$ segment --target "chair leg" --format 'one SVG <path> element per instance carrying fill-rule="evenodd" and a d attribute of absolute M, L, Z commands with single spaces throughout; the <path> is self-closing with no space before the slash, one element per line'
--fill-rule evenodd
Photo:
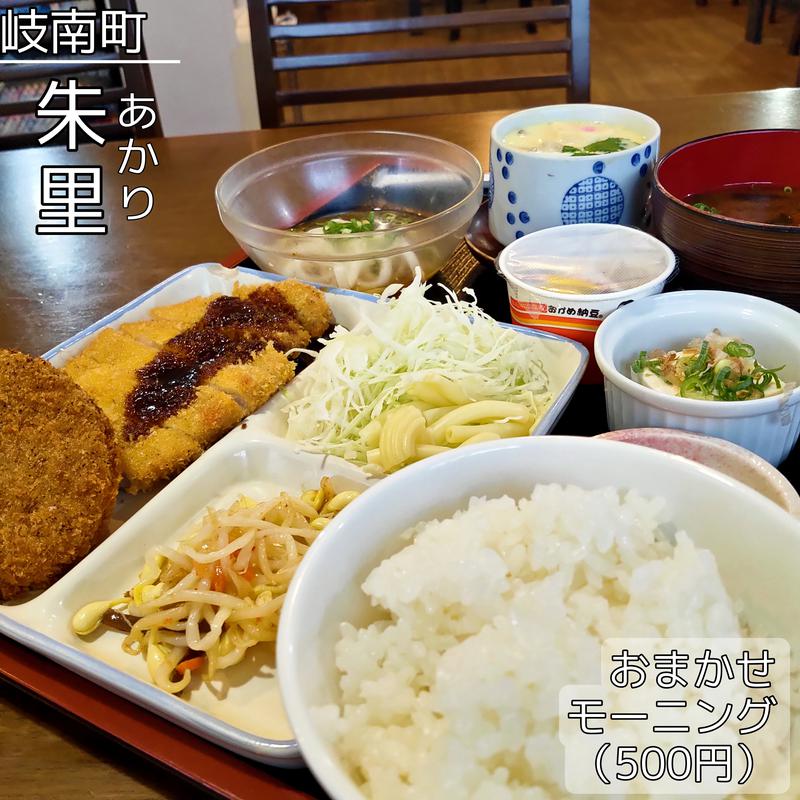
<path fill-rule="evenodd" d="M 789 49 L 789 53 L 793 55 L 800 55 L 800 11 L 798 14 L 790 40 Z"/>
<path fill-rule="evenodd" d="M 768 19 L 769 22 L 774 24 L 777 20 L 777 0 L 770 0 L 770 4 L 769 8 Z"/>
<path fill-rule="evenodd" d="M 526 24 L 526 30 L 529 34 L 533 34 L 537 33 L 538 29 L 536 22 L 530 22 Z M 524 8 L 528 8 L 533 6 L 533 0 L 519 0 L 519 7 Z"/>
<path fill-rule="evenodd" d="M 408 17 L 417 17 L 422 15 L 422 0 L 409 0 L 408 5 Z M 424 32 L 421 30 L 412 30 L 410 33 L 411 36 L 421 36 Z"/>
<path fill-rule="evenodd" d="M 460 13 L 463 9 L 463 0 L 446 0 L 445 5 L 445 9 L 446 13 Z M 455 28 L 450 30 L 449 37 L 450 41 L 456 41 L 460 39 L 460 28 Z"/>
<path fill-rule="evenodd" d="M 745 36 L 746 41 L 756 44 L 761 42 L 763 30 L 764 15 L 766 8 L 766 0 L 749 0 L 749 5 L 748 18 Z"/>

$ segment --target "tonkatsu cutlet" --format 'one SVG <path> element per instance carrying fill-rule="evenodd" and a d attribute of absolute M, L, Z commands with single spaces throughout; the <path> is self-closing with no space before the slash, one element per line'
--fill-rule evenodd
<path fill-rule="evenodd" d="M 149 319 L 123 324 L 116 330 L 104 329 L 80 354 L 65 365 L 66 372 L 87 391 L 109 418 L 120 443 L 126 488 L 131 492 L 144 491 L 177 473 L 248 414 L 256 410 L 294 376 L 294 363 L 284 354 L 288 349 L 305 347 L 328 329 L 334 320 L 323 294 L 311 286 L 292 281 L 235 287 L 231 295 L 217 294 L 151 310 Z"/>
<path fill-rule="evenodd" d="M 316 339 L 326 333 L 333 323 L 333 315 L 323 294 L 314 287 L 296 280 L 290 279 L 274 285 L 283 295 L 286 300 L 293 308 L 302 327 L 306 329 L 312 339 Z M 246 298 L 258 291 L 259 287 L 247 286 L 237 286 L 234 290 L 234 296 Z"/>

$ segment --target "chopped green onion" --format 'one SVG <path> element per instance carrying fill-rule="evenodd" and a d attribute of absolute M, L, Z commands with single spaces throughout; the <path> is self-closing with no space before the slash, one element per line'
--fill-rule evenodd
<path fill-rule="evenodd" d="M 341 234 L 366 232 L 374 230 L 374 220 L 375 216 L 374 211 L 370 211 L 367 219 L 329 220 L 323 225 L 323 234 Z"/>
<path fill-rule="evenodd" d="M 695 397 L 704 398 L 709 395 L 706 387 L 701 380 L 699 375 L 693 374 L 686 377 L 681 384 L 680 389 L 680 395 L 683 397 Z"/>
<path fill-rule="evenodd" d="M 662 371 L 662 359 L 656 358 L 648 359 L 647 355 L 647 351 L 640 351 L 639 355 L 636 360 L 631 364 L 632 371 L 636 374 L 640 374 L 647 370 L 651 371 L 657 375 L 661 375 Z"/>
<path fill-rule="evenodd" d="M 764 388 L 768 387 L 770 383 L 775 382 L 776 388 L 781 389 L 782 383 L 777 374 L 780 370 L 785 369 L 785 364 L 777 368 L 767 369 L 762 366 L 756 361 L 754 365 L 753 374 L 762 376 L 754 380 L 754 384 L 758 389 L 763 391 Z"/>
<path fill-rule="evenodd" d="M 702 202 L 696 202 L 691 204 L 696 209 L 712 214 L 719 215 L 720 212 L 714 207 Z"/>
<path fill-rule="evenodd" d="M 725 367 L 732 366 L 732 362 L 730 358 L 723 358 L 714 365 L 714 372 L 717 373 Z"/>
<path fill-rule="evenodd" d="M 714 387 L 718 394 L 722 394 L 725 387 L 724 383 L 728 378 L 732 371 L 731 366 L 725 366 L 717 372 L 714 381 Z"/>
<path fill-rule="evenodd" d="M 633 372 L 637 374 L 641 374 L 647 367 L 647 351 L 642 350 L 639 354 L 638 358 L 633 362 L 632 367 Z"/>
<path fill-rule="evenodd" d="M 746 358 L 753 357 L 755 353 L 755 348 L 751 345 L 743 342 L 731 341 L 723 348 L 725 353 L 733 357 L 739 357 Z"/>
<path fill-rule="evenodd" d="M 685 376 L 694 375 L 698 375 L 704 371 L 708 365 L 709 355 L 709 343 L 707 340 L 703 340 L 698 355 L 688 366 L 685 372 Z"/>
<path fill-rule="evenodd" d="M 685 398 L 726 401 L 738 401 L 764 397 L 766 391 L 773 383 L 780 390 L 782 383 L 777 373 L 785 368 L 766 369 L 754 359 L 756 349 L 748 343 L 732 340 L 722 350 L 727 356 L 720 358 L 720 351 L 715 350 L 714 357 L 717 361 L 713 363 L 710 342 L 702 339 L 696 355 L 682 354 L 679 361 L 683 369 L 683 378 L 678 387 L 680 396 Z M 641 351 L 631 367 L 633 373 L 639 374 L 648 369 L 673 385 L 669 379 L 663 377 L 664 358 L 648 359 L 646 351 Z M 754 358 L 752 367 L 730 360 L 734 358 L 748 358 Z"/>

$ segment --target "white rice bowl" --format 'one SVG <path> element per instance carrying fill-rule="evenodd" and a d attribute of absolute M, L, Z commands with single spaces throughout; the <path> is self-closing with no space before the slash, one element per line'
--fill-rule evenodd
<path fill-rule="evenodd" d="M 601 641 L 614 637 L 736 637 L 744 634 L 736 609 L 721 580 L 713 553 L 695 546 L 685 533 L 669 531 L 664 501 L 614 489 L 585 490 L 577 487 L 539 484 L 527 500 L 471 498 L 468 508 L 447 519 L 423 523 L 405 535 L 412 543 L 374 568 L 362 585 L 373 606 L 383 609 L 383 619 L 360 629 L 344 622 L 335 651 L 341 701 L 313 709 L 316 722 L 333 745 L 364 795 L 383 798 L 484 798 L 540 800 L 565 797 L 563 748 L 558 737 L 558 694 L 563 685 L 599 683 Z"/>

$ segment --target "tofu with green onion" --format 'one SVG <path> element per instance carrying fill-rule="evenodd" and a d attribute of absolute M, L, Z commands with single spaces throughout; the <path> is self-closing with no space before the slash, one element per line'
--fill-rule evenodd
<path fill-rule="evenodd" d="M 730 402 L 757 399 L 783 392 L 784 383 L 778 374 L 785 366 L 767 367 L 760 363 L 753 346 L 735 337 L 724 335 L 716 329 L 703 338 L 694 339 L 681 349 L 641 351 L 631 365 L 631 377 L 652 390 L 673 396 L 694 399 Z"/>

